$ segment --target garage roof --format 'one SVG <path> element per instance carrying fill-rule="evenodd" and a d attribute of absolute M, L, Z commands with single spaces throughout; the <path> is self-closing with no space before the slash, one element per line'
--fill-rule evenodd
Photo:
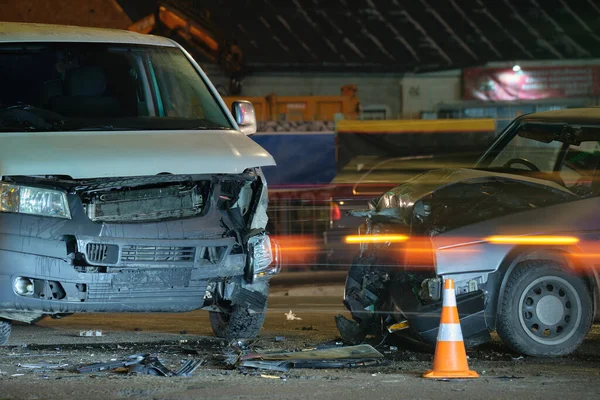
<path fill-rule="evenodd" d="M 499 61 L 563 59 L 580 59 L 600 57 L 600 0 L 376 0 L 214 0 L 207 2 L 188 0 L 165 1 L 201 18 L 208 17 L 212 24 L 228 38 L 233 38 L 243 49 L 247 66 L 255 70 L 289 69 L 350 70 L 391 70 L 400 72 L 457 68 Z M 130 13 L 140 9 L 130 5 L 141 0 L 120 0 L 121 4 L 132 19 L 140 19 Z"/>

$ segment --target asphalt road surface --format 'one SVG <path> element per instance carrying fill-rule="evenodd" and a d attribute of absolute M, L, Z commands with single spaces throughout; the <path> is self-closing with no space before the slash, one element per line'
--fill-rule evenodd
<path fill-rule="evenodd" d="M 439 381 L 422 379 L 421 374 L 431 366 L 432 354 L 403 348 L 394 349 L 385 344 L 377 347 L 389 361 L 390 365 L 339 370 L 298 369 L 285 373 L 244 374 L 223 364 L 214 357 L 223 353 L 229 343 L 213 337 L 205 312 L 192 312 L 183 314 L 81 314 L 58 320 L 44 319 L 35 326 L 16 325 L 8 347 L 0 348 L 0 399 L 49 399 L 62 398 L 107 399 L 132 398 L 155 399 L 313 399 L 318 398 L 341 399 L 456 398 L 466 399 L 493 398 L 596 398 L 600 392 L 600 326 L 595 326 L 586 343 L 571 357 L 552 359 L 537 359 L 513 354 L 496 339 L 493 343 L 469 351 L 469 365 L 481 374 L 481 378 L 471 381 Z M 287 350 L 309 348 L 325 343 L 334 343 L 338 336 L 333 316 L 344 312 L 341 303 L 342 285 L 287 288 L 279 286 L 270 298 L 265 326 L 259 339 L 249 344 L 258 348 Z M 158 354 L 168 368 L 175 370 L 188 358 L 202 359 L 205 363 L 189 377 L 165 377 L 111 373 L 78 374 L 72 370 L 82 364 L 107 361 L 145 352 Z M 60 370 L 28 367 L 42 363 L 67 364 Z M 79 337 L 80 330 L 102 330 L 102 337 Z M 285 316 L 290 310 L 301 320 L 288 321 Z M 284 336 L 286 340 L 276 341 L 275 336 Z M 195 349 L 194 355 L 182 348 Z"/>

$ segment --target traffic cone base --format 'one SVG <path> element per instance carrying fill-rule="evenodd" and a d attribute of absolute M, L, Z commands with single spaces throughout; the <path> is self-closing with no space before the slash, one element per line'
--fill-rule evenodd
<path fill-rule="evenodd" d="M 472 370 L 461 372 L 451 372 L 453 371 L 444 372 L 429 370 L 424 374 L 424 378 L 448 379 L 459 379 L 478 378 L 480 377 L 478 373 Z"/>
<path fill-rule="evenodd" d="M 467 359 L 456 302 L 454 284 L 453 280 L 449 279 L 444 282 L 443 299 L 443 305 L 434 358 L 433 368 L 422 375 L 426 378 L 478 378 L 479 374 L 469 369 Z"/>

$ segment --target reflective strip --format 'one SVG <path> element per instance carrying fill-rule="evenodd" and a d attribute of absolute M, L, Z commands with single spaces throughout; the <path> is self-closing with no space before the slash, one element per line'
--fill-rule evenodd
<path fill-rule="evenodd" d="M 463 338 L 461 330 L 460 324 L 456 323 L 457 324 L 440 324 L 438 335 L 438 341 L 454 342 L 458 342 L 463 341 Z"/>
<path fill-rule="evenodd" d="M 456 300 L 455 293 L 454 289 L 443 289 L 443 306 L 446 307 L 456 307 Z"/>

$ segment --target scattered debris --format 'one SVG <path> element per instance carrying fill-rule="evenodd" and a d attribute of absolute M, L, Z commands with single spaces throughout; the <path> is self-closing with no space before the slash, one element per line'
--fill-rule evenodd
<path fill-rule="evenodd" d="M 248 340 L 238 339 L 240 340 L 235 340 L 230 343 L 230 347 L 234 349 L 239 351 L 248 349 L 249 345 L 249 341 Z"/>
<path fill-rule="evenodd" d="M 302 318 L 298 317 L 290 310 L 289 313 L 284 313 L 285 316 L 288 321 L 295 320 L 302 320 Z"/>
<path fill-rule="evenodd" d="M 506 380 L 523 379 L 525 378 L 523 377 L 516 376 L 512 375 L 514 376 L 501 376 L 495 377 L 495 379 Z"/>
<path fill-rule="evenodd" d="M 76 370 L 80 373 L 90 373 L 104 371 L 108 371 L 126 373 L 131 373 L 161 376 L 190 376 L 203 362 L 203 360 L 192 360 L 186 361 L 180 369 L 174 372 L 165 367 L 156 355 L 146 354 L 136 354 L 121 360 L 117 360 L 104 363 L 100 363 L 90 364 L 82 366 Z"/>
<path fill-rule="evenodd" d="M 376 358 L 383 358 L 382 354 L 370 345 L 364 343 L 363 345 L 342 347 L 331 347 L 315 350 L 284 352 L 249 353 L 241 356 L 242 360 L 258 359 L 267 360 L 289 360 L 312 359 L 326 359 L 330 360 L 339 359 Z"/>
<path fill-rule="evenodd" d="M 522 356 L 518 356 L 520 357 L 512 358 L 513 361 L 520 361 L 524 360 L 524 357 Z"/>
<path fill-rule="evenodd" d="M 330 369 L 331 368 L 352 368 L 370 366 L 387 365 L 390 361 L 384 359 L 382 354 L 370 345 L 365 345 L 341 347 L 335 345 L 317 349 L 308 349 L 286 352 L 269 352 L 255 353 L 243 352 L 237 356 L 234 362 L 232 355 L 224 355 L 220 358 L 231 366 L 235 365 L 241 370 L 251 369 L 287 372 L 292 368 Z"/>
<path fill-rule="evenodd" d="M 79 334 L 80 337 L 96 337 L 103 336 L 102 331 L 100 330 L 81 330 Z"/>
<path fill-rule="evenodd" d="M 173 374 L 176 376 L 189 376 L 200 366 L 204 363 L 204 360 L 189 360 L 184 363 L 182 367 Z"/>
<path fill-rule="evenodd" d="M 279 362 L 267 361 L 243 361 L 239 363 L 239 367 L 244 368 L 251 368 L 264 370 L 268 370 L 282 372 L 287 372 L 291 369 L 292 365 L 290 362 L 286 361 Z"/>
<path fill-rule="evenodd" d="M 31 364 L 18 364 L 18 367 L 29 369 L 60 369 L 64 368 L 68 366 L 68 364 L 64 363 L 53 363 L 39 362 L 41 363 Z"/>
<path fill-rule="evenodd" d="M 344 342 L 353 345 L 357 345 L 363 342 L 366 336 L 364 330 L 360 328 L 359 324 L 339 314 L 335 318 L 336 325 L 343 341 Z"/>
<path fill-rule="evenodd" d="M 406 329 L 410 326 L 409 325 L 408 321 L 405 320 L 397 323 L 395 323 L 387 327 L 388 334 L 389 333 L 393 333 L 402 330 Z"/>
<path fill-rule="evenodd" d="M 311 325 L 309 326 L 300 328 L 296 328 L 296 330 L 301 329 L 299 330 L 306 331 L 317 331 L 319 330 Z"/>
<path fill-rule="evenodd" d="M 262 378 L 273 379 L 279 379 L 277 380 L 282 379 L 279 376 L 269 375 L 262 374 L 260 375 Z"/>
<path fill-rule="evenodd" d="M 182 345 L 181 350 L 184 354 L 192 354 L 196 355 L 200 354 L 198 350 L 193 348 L 189 346 L 183 346 Z"/>
<path fill-rule="evenodd" d="M 275 339 L 276 342 L 282 342 L 286 340 L 287 339 L 283 336 L 276 336 Z"/>
<path fill-rule="evenodd" d="M 78 368 L 76 372 L 83 373 L 91 373 L 112 370 L 122 367 L 128 367 L 138 363 L 145 358 L 149 354 L 138 354 L 127 357 L 127 359 L 102 363 L 87 364 Z"/>

